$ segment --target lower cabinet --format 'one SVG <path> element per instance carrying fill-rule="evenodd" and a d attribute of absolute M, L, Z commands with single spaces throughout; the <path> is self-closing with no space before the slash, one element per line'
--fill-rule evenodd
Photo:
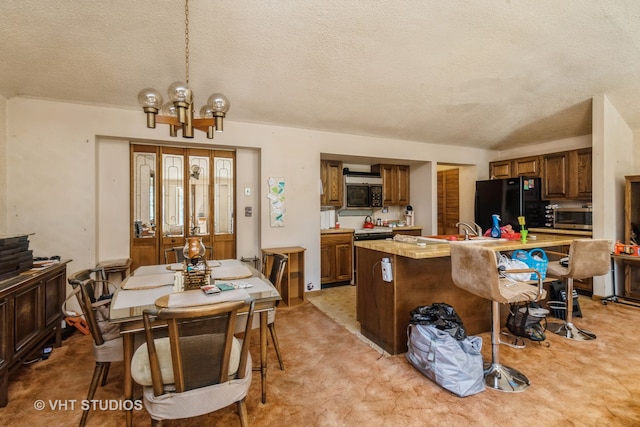
<path fill-rule="evenodd" d="M 353 274 L 353 233 L 340 233 L 338 234 L 326 234 L 321 236 L 321 285 L 326 284 L 344 282 L 351 282 Z"/>
<path fill-rule="evenodd" d="M 0 282 L 0 407 L 6 406 L 8 401 L 8 378 L 11 372 L 22 365 L 22 361 L 29 357 L 51 339 L 55 335 L 55 344 L 58 348 L 61 344 L 61 324 L 63 317 L 61 308 L 66 296 L 66 263 L 62 263 L 35 273 L 26 273 Z"/>

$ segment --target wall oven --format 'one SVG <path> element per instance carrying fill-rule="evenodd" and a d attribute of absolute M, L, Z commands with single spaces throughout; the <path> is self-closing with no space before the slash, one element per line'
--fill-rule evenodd
<path fill-rule="evenodd" d="M 553 228 L 560 229 L 583 230 L 593 230 L 592 221 L 592 207 L 584 207 L 582 208 L 555 208 L 553 211 Z"/>
<path fill-rule="evenodd" d="M 359 209 L 370 208 L 378 208 L 383 206 L 382 193 L 382 178 L 378 176 L 368 175 L 345 175 L 345 208 Z"/>

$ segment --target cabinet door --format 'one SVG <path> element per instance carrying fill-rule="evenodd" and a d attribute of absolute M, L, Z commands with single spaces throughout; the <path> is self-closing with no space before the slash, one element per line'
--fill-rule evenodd
<path fill-rule="evenodd" d="M 521 176 L 532 177 L 540 177 L 540 164 L 541 164 L 539 156 L 533 156 L 531 157 L 520 158 L 512 160 L 512 171 L 513 177 Z"/>
<path fill-rule="evenodd" d="M 489 162 L 489 175 L 491 179 L 497 179 L 508 178 L 512 177 L 512 173 L 511 168 L 512 163 L 511 160 L 505 160 L 503 161 Z"/>
<path fill-rule="evenodd" d="M 61 316 L 61 307 L 66 297 L 65 274 L 62 272 L 46 279 L 45 278 L 44 287 L 44 306 L 45 326 L 47 327 L 57 322 Z"/>
<path fill-rule="evenodd" d="M 44 329 L 43 320 L 43 304 L 42 287 L 44 282 L 39 281 L 30 285 L 25 289 L 15 295 L 14 304 L 14 354 L 21 356 L 21 351 L 28 349 L 28 345 L 33 337 L 37 336 Z"/>
<path fill-rule="evenodd" d="M 397 185 L 397 179 L 396 168 L 392 165 L 380 165 L 379 171 L 381 175 L 383 183 L 383 203 L 385 206 L 396 205 L 397 203 L 397 193 L 396 189 Z"/>
<path fill-rule="evenodd" d="M 408 205 L 410 202 L 410 167 L 403 165 L 398 165 L 396 169 L 397 177 L 397 204 L 402 205 Z"/>
<path fill-rule="evenodd" d="M 567 173 L 569 161 L 569 152 L 561 152 L 559 153 L 548 154 L 543 157 L 543 199 L 547 200 L 552 199 L 562 199 L 567 198 L 569 189 Z"/>
<path fill-rule="evenodd" d="M 571 197 L 574 197 L 580 199 L 592 199 L 592 151 L 591 147 L 586 149 L 582 149 L 572 152 L 570 181 L 572 185 Z"/>
<path fill-rule="evenodd" d="M 323 190 L 323 194 L 321 196 L 321 206 L 332 206 L 341 207 L 343 204 L 343 197 L 344 189 L 342 168 L 343 170 L 343 163 L 339 161 L 321 161 L 321 177 Z"/>
<path fill-rule="evenodd" d="M 459 231 L 455 224 L 459 221 L 459 169 L 449 169 L 451 170 L 438 171 L 437 175 L 438 179 L 438 234 L 458 234 Z"/>
<path fill-rule="evenodd" d="M 352 277 L 352 257 L 353 251 L 351 243 L 341 243 L 335 245 L 335 257 L 336 261 L 335 266 L 335 275 L 336 281 L 350 281 Z"/>
<path fill-rule="evenodd" d="M 321 270 L 321 284 L 328 283 L 333 281 L 335 277 L 335 245 L 328 243 L 321 243 L 321 249 L 320 253 L 321 257 L 321 262 L 320 266 Z"/>

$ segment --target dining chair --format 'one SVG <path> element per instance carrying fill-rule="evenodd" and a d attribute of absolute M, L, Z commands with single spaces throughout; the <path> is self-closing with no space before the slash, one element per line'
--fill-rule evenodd
<path fill-rule="evenodd" d="M 166 248 L 164 252 L 165 256 L 165 264 L 178 263 L 182 263 L 184 260 L 184 255 L 183 251 L 185 246 L 180 247 L 176 247 Z M 213 250 L 212 246 L 205 246 L 205 259 L 209 260 L 213 260 Z"/>
<path fill-rule="evenodd" d="M 263 256 L 262 263 L 262 272 L 274 286 L 280 294 L 285 268 L 288 261 L 288 256 L 283 254 L 266 252 Z M 280 369 L 284 371 L 284 365 L 283 360 L 279 346 L 275 326 L 276 308 L 267 313 L 268 319 L 267 324 L 279 363 Z M 238 321 L 236 332 L 242 332 L 246 320 L 246 316 L 240 315 Z M 259 329 L 260 325 L 260 321 L 259 316 L 254 316 L 252 329 Z"/>
<path fill-rule="evenodd" d="M 66 309 L 66 302 L 75 295 L 94 343 L 93 348 L 95 366 L 86 401 L 90 401 L 94 398 L 99 381 L 103 387 L 106 383 L 111 362 L 123 361 L 123 341 L 120 335 L 119 325 L 108 322 L 108 311 L 111 300 L 109 294 L 104 291 L 109 285 L 103 278 L 104 272 L 100 269 L 84 269 L 69 276 L 68 282 L 72 287 L 72 291 L 63 305 L 62 310 L 66 317 L 69 313 Z M 83 410 L 80 422 L 81 427 L 85 425 L 89 414 L 89 407 Z M 97 285 L 102 284 L 102 291 L 98 291 Z"/>
<path fill-rule="evenodd" d="M 252 322 L 255 302 L 253 298 L 245 300 L 224 302 L 199 306 L 145 310 L 143 314 L 144 329 L 146 342 L 135 351 L 131 364 L 132 379 L 143 386 L 143 403 L 151 417 L 153 426 L 160 426 L 163 420 L 190 418 L 214 412 L 236 402 L 241 426 L 248 426 L 248 415 L 245 400 L 252 378 L 251 359 L 249 352 L 251 327 L 246 326 L 244 340 L 240 341 L 234 336 L 238 310 L 247 310 L 247 318 Z M 154 338 L 154 328 L 167 327 L 168 337 Z"/>

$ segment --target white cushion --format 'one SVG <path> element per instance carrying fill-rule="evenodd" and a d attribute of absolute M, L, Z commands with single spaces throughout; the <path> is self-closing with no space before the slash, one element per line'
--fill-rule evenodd
<path fill-rule="evenodd" d="M 131 362 L 131 375 L 134 381 L 139 384 L 145 386 L 152 386 L 152 381 L 147 344 L 143 343 L 135 352 Z M 172 361 L 169 338 L 160 338 L 155 340 L 155 346 L 159 361 L 161 374 L 164 384 L 172 384 L 175 382 L 174 378 Z M 233 337 L 228 374 L 232 375 L 237 372 L 240 359 L 241 347 L 241 342 L 237 338 Z"/>

